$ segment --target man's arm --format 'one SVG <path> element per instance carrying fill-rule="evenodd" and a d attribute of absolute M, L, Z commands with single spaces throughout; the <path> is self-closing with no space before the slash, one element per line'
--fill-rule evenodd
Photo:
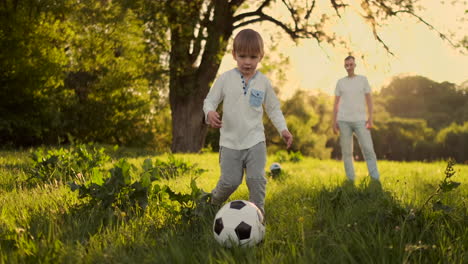
<path fill-rule="evenodd" d="M 373 105 L 371 93 L 366 93 L 365 95 L 367 107 L 368 113 L 368 119 L 366 123 L 366 127 L 369 129 L 371 129 L 373 126 Z"/>
<path fill-rule="evenodd" d="M 339 129 L 337 121 L 338 106 L 340 101 L 340 96 L 335 96 L 335 98 L 333 110 L 333 114 L 332 125 L 333 131 L 335 134 L 338 133 Z"/>

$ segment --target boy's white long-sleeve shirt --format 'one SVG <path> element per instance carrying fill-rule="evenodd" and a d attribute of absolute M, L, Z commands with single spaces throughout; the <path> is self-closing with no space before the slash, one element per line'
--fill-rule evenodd
<path fill-rule="evenodd" d="M 223 102 L 222 125 L 220 132 L 220 146 L 238 150 L 247 149 L 265 140 L 263 121 L 263 105 L 268 116 L 279 133 L 288 128 L 281 110 L 279 101 L 267 77 L 260 72 L 256 73 L 249 82 L 245 94 L 244 92 L 241 74 L 236 68 L 221 74 L 215 82 L 204 101 L 203 110 L 205 114 L 205 119 L 208 124 L 207 114 L 211 111 L 215 111 L 220 103 Z"/>

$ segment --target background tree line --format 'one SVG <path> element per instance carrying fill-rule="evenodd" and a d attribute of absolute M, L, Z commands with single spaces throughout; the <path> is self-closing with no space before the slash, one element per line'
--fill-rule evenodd
<path fill-rule="evenodd" d="M 287 7 L 292 14 L 295 30 L 267 15 L 264 10 L 273 1 L 257 1 L 252 12 L 235 13 L 243 8 L 244 1 L 202 1 L 99 0 L 66 1 L 50 0 L 33 1 L 15 0 L 2 0 L 0 4 L 0 93 L 0 145 L 11 147 L 66 143 L 71 138 L 102 143 L 151 148 L 166 151 L 170 148 L 174 151 L 194 150 L 202 146 L 217 149 L 218 131 L 208 129 L 198 119 L 201 109 L 200 98 L 195 100 L 194 93 L 203 98 L 219 67 L 220 59 L 227 49 L 227 41 L 235 28 L 265 20 L 278 24 L 291 38 L 312 37 L 319 41 L 332 42 L 338 40 L 321 31 L 318 23 L 309 28 L 292 5 Z M 399 160 L 432 160 L 452 156 L 461 161 L 467 161 L 468 120 L 467 89 L 447 82 L 437 83 L 425 77 L 398 77 L 374 96 L 376 102 L 374 140 L 379 158 Z M 313 93 L 299 92 L 291 98 L 283 102 L 283 109 L 289 126 L 295 136 L 294 151 L 320 158 L 340 157 L 337 138 L 330 130 L 332 97 L 319 92 Z M 280 147 L 283 142 L 268 120 L 264 120 L 271 152 Z M 378 23 L 378 16 L 390 16 L 396 7 L 389 5 L 382 7 L 368 6 L 368 15 L 375 15 L 373 23 Z M 265 60 L 264 73 L 274 70 L 274 64 Z M 311 7 L 303 10 L 308 19 L 315 10 Z M 338 13 L 346 4 L 333 6 Z M 198 107 L 193 115 L 186 115 L 194 106 Z M 187 140 L 198 142 L 184 148 Z M 174 130 L 179 131 L 177 135 L 174 139 Z M 185 135 L 197 136 L 196 140 Z M 197 84 L 192 80 L 204 80 Z"/>
<path fill-rule="evenodd" d="M 453 158 L 460 162 L 468 162 L 468 86 L 460 86 L 447 82 L 438 83 L 422 76 L 408 76 L 406 77 L 396 77 L 387 85 L 373 95 L 374 101 L 374 120 L 375 126 L 372 131 L 375 148 L 378 158 L 384 159 L 405 161 L 414 160 L 428 161 L 442 159 Z M 339 159 L 341 156 L 338 136 L 333 134 L 331 123 L 333 100 L 333 96 L 320 92 L 309 92 L 301 90 L 297 92 L 289 99 L 282 102 L 282 106 L 289 128 L 295 137 L 291 151 L 300 151 L 302 154 L 322 159 L 333 158 Z M 269 120 L 265 119 L 265 129 L 269 146 L 269 150 L 273 152 L 284 148 L 284 144 L 278 133 Z M 218 130 L 210 130 L 207 139 L 208 146 L 216 150 L 219 134 Z M 355 156 L 362 161 L 362 154 L 355 140 Z"/>
<path fill-rule="evenodd" d="M 56 144 L 67 141 L 70 136 L 85 141 L 93 141 L 111 144 L 162 147 L 170 144 L 171 136 L 167 135 L 170 122 L 167 100 L 167 55 L 168 51 L 167 24 L 158 11 L 159 1 L 146 2 L 142 1 L 101 1 L 85 0 L 81 1 L 59 0 L 31 1 L 0 1 L 0 104 L 0 145 L 19 145 Z"/>

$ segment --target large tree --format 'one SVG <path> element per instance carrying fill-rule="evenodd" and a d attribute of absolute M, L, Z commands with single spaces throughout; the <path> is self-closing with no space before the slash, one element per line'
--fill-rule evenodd
<path fill-rule="evenodd" d="M 63 101 L 66 95 L 61 89 L 62 69 L 67 63 L 65 54 L 60 48 L 65 42 L 70 33 L 69 25 L 63 18 L 69 11 L 68 2 L 55 0 L 37 1 L 11 1 L 0 1 L 0 145 L 4 146 L 13 143 L 20 145 L 28 145 L 42 143 L 55 131 L 59 129 L 60 125 L 57 121 L 60 117 L 56 107 L 57 102 Z"/>
<path fill-rule="evenodd" d="M 335 44 L 342 42 L 331 32 L 327 32 L 322 25 L 334 16 L 338 17 L 354 0 L 330 0 L 329 4 L 335 13 L 331 15 L 326 13 L 323 7 L 319 8 L 316 0 L 280 1 L 268 0 L 257 1 L 235 0 L 180 0 L 176 1 L 166 0 L 165 8 L 170 30 L 170 61 L 169 70 L 170 74 L 169 95 L 172 114 L 172 152 L 198 152 L 204 144 L 207 127 L 204 123 L 204 115 L 202 109 L 203 101 L 209 90 L 210 85 L 216 76 L 223 56 L 226 52 L 228 41 L 235 30 L 248 25 L 261 22 L 270 22 L 282 29 L 291 39 L 311 38 L 316 40 L 319 45 L 324 42 Z M 361 0 L 360 8 L 364 18 L 369 24 L 374 36 L 388 52 L 392 52 L 378 33 L 378 29 L 382 22 L 391 17 L 405 15 L 410 16 L 434 29 L 432 26 L 415 13 L 415 0 Z M 287 19 L 276 18 L 269 14 L 275 8 L 284 8 L 290 12 Z M 442 39 L 446 37 L 441 34 Z"/>

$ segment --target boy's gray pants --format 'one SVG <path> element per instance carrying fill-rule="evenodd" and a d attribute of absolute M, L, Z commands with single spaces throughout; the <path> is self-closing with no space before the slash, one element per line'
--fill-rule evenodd
<path fill-rule="evenodd" d="M 246 181 L 249 192 L 249 201 L 253 202 L 264 214 L 264 203 L 266 191 L 266 183 L 265 172 L 264 170 L 266 162 L 266 146 L 265 142 L 261 142 L 248 149 L 240 150 L 231 149 L 224 147 L 220 147 L 220 158 L 219 159 L 221 171 L 221 175 L 216 187 L 212 190 L 212 203 L 219 205 L 226 201 L 229 197 L 238 187 L 242 182 L 244 171 L 246 172 Z"/>

